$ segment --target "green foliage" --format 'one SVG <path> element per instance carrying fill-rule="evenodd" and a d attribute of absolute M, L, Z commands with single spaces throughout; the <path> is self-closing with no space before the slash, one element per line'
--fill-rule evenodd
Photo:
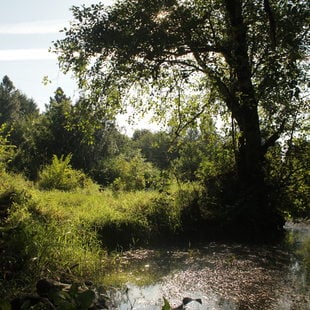
<path fill-rule="evenodd" d="M 216 151 L 208 158 L 207 156 L 203 156 L 202 160 L 196 174 L 199 180 L 203 181 L 207 186 L 209 179 L 215 179 L 219 176 L 227 173 L 233 170 L 234 161 L 233 157 L 233 153 L 228 149 L 224 147 L 218 147 Z"/>
<path fill-rule="evenodd" d="M 2 124 L 7 122 L 11 123 L 16 119 L 17 119 L 20 107 L 20 103 L 18 99 L 18 95 L 14 86 L 12 82 L 9 78 L 8 76 L 4 76 L 2 81 L 0 85 L 0 123 Z"/>
<path fill-rule="evenodd" d="M 20 175 L 10 174 L 4 171 L 0 171 L 0 206 L 7 208 L 16 203 L 21 204 L 27 201 L 31 197 L 32 193 L 32 183 L 26 180 Z"/>
<path fill-rule="evenodd" d="M 179 137 L 177 146 L 178 152 L 178 157 L 173 161 L 174 175 L 183 182 L 199 181 L 206 184 L 208 179 L 213 178 L 228 171 L 233 169 L 234 161 L 234 156 L 230 139 L 219 134 L 216 129 L 213 120 L 209 117 L 204 116 L 201 120 L 202 125 L 189 128 L 184 136 Z"/>
<path fill-rule="evenodd" d="M 0 124 L 6 123 L 13 124 L 14 122 L 24 118 L 30 115 L 38 115 L 38 109 L 35 103 L 32 99 L 27 98 L 23 93 L 16 89 L 13 83 L 8 76 L 4 76 L 0 85 Z"/>
<path fill-rule="evenodd" d="M 107 296 L 105 287 L 95 287 L 86 283 L 82 284 L 75 282 L 71 284 L 64 283 L 50 279 L 42 278 L 36 284 L 36 295 L 22 295 L 11 300 L 11 302 L 0 299 L 0 309 L 5 310 L 20 309 L 27 310 L 34 309 L 32 310 L 49 309 L 68 310 L 107 309 L 114 308 L 113 301 Z M 128 301 L 132 307 L 128 296 Z"/>
<path fill-rule="evenodd" d="M 164 298 L 164 304 L 162 308 L 162 310 L 171 310 L 171 307 L 168 300 L 164 297 L 163 300 Z"/>
<path fill-rule="evenodd" d="M 173 237 L 180 230 L 179 209 L 173 197 L 167 197 L 152 191 L 146 192 L 120 192 L 116 194 L 111 191 L 97 192 L 90 195 L 82 192 L 37 191 L 32 189 L 31 194 L 10 204 L 5 224 L 0 228 L 4 243 L 0 247 L 3 255 L 0 255 L 1 269 L 1 276 L 4 280 L 1 284 L 1 297 L 8 297 L 14 290 L 15 285 L 19 286 L 21 278 L 25 287 L 32 286 L 33 282 L 43 277 L 56 278 L 60 276 L 66 277 L 70 280 L 84 278 L 102 281 L 104 271 L 109 269 L 109 261 L 101 247 L 114 249 L 120 246 L 125 247 L 159 241 L 164 234 L 166 240 Z"/>
<path fill-rule="evenodd" d="M 0 127 L 0 171 L 2 171 L 7 167 L 7 163 L 13 158 L 14 152 L 14 146 L 10 144 L 9 139 L 9 135 L 11 134 L 7 132 L 7 126 L 6 124 L 2 124 Z"/>
<path fill-rule="evenodd" d="M 69 123 L 69 116 L 73 109 L 73 105 L 70 98 L 66 96 L 63 90 L 59 86 L 55 92 L 48 105 L 46 105 L 46 112 L 44 113 L 44 117 L 42 121 L 46 132 L 46 136 L 41 137 L 43 146 L 46 150 L 46 156 L 51 157 L 54 153 L 58 156 L 71 153 L 73 147 L 79 148 L 79 145 L 74 144 L 80 138 L 78 134 L 70 132 Z"/>
<path fill-rule="evenodd" d="M 95 188 L 95 186 L 91 180 L 83 172 L 72 169 L 70 162 L 72 156 L 70 154 L 65 157 L 63 155 L 59 158 L 55 155 L 53 156 L 52 163 L 44 168 L 39 174 L 38 186 L 40 189 L 49 190 L 56 189 L 65 191 L 69 191 L 91 187 Z"/>
<path fill-rule="evenodd" d="M 18 229 L 13 229 L 8 223 L 12 208 L 18 204 L 25 204 L 32 198 L 32 184 L 24 179 L 19 175 L 9 174 L 1 170 L 0 175 L 0 236 L 1 234 L 0 243 L 0 278 L 4 280 L 11 279 L 15 271 L 17 274 L 22 267 L 23 256 L 19 250 L 21 246 L 21 240 L 13 240 L 16 234 Z M 5 291 L 2 292 L 2 285 L 0 280 L 0 299 L 3 292 L 2 297 L 5 297 Z"/>
<path fill-rule="evenodd" d="M 11 136 L 10 140 L 15 146 L 15 150 L 14 155 L 8 166 L 8 171 L 13 171 L 17 173 L 21 173 L 31 180 L 35 180 L 36 178 L 42 162 L 47 161 L 45 152 L 43 150 L 45 147 L 44 146 L 43 140 L 49 137 L 49 134 L 46 129 L 43 123 L 43 116 L 29 116 L 14 123 L 14 127 L 11 132 Z"/>
<path fill-rule="evenodd" d="M 156 188 L 156 182 L 159 176 L 159 171 L 150 163 L 144 160 L 140 153 L 138 153 L 128 160 L 124 155 L 120 155 L 119 157 L 114 160 L 114 167 L 117 172 L 118 176 L 114 181 L 112 185 L 114 190 L 120 190 L 131 191 L 149 189 Z"/>
<path fill-rule="evenodd" d="M 165 169 L 169 169 L 171 161 L 176 156 L 175 152 L 171 152 L 171 137 L 168 133 L 164 132 L 160 132 L 154 133 L 148 130 L 143 129 L 141 130 L 137 130 L 133 133 L 132 142 L 137 148 L 141 150 L 141 153 L 146 160 L 147 161 L 152 163 L 156 167 L 162 170 Z"/>
<path fill-rule="evenodd" d="M 307 32 L 309 28 L 309 7 L 307 1 L 265 1 L 265 6 L 258 0 L 245 2 L 237 1 L 173 1 L 124 0 L 106 8 L 102 3 L 89 7 L 73 8 L 73 20 L 69 29 L 65 29 L 65 38 L 55 43 L 55 49 L 59 54 L 60 64 L 65 71 L 72 70 L 79 80 L 80 85 L 90 96 L 89 105 L 101 105 L 109 114 L 118 113 L 128 102 L 128 88 L 135 86 L 137 98 L 131 102 L 143 113 L 154 107 L 156 116 L 172 115 L 172 123 L 177 134 L 210 110 L 210 106 L 216 106 L 215 112 L 221 111 L 224 105 L 237 125 L 236 131 L 240 134 L 238 143 L 234 143 L 236 159 L 235 164 L 239 181 L 250 186 L 264 186 L 264 163 L 263 158 L 266 152 L 284 132 L 289 131 L 297 116 L 304 112 L 299 103 L 307 101 L 300 96 L 304 88 L 306 93 L 308 42 Z M 151 95 L 144 106 L 143 92 Z M 117 100 L 110 100 L 117 88 Z M 188 97 L 186 92 L 193 94 Z"/>
<path fill-rule="evenodd" d="M 310 168 L 309 164 L 310 160 L 310 142 L 303 137 L 300 137 L 292 140 L 287 150 L 284 152 L 279 145 L 271 150 L 267 155 L 269 173 L 270 177 L 269 181 L 272 187 L 278 194 L 279 198 L 277 202 L 288 217 L 299 218 L 305 218 L 309 217 L 310 211 L 310 202 L 309 198 L 310 188 Z"/>
<path fill-rule="evenodd" d="M 144 209 L 136 209 L 135 213 L 139 216 L 143 216 L 148 224 L 149 230 L 151 234 L 150 237 L 151 240 L 160 240 L 161 236 L 165 236 L 167 242 L 171 239 L 178 235 L 181 229 L 183 229 L 182 224 L 180 219 L 181 209 L 182 206 L 176 202 L 175 195 L 171 194 L 171 195 L 162 194 L 153 199 L 151 203 Z"/>
<path fill-rule="evenodd" d="M 49 217 L 58 219 L 60 223 L 68 221 L 82 229 L 90 228 L 97 232 L 98 236 L 104 247 L 114 249 L 118 246 L 127 247 L 131 245 L 145 244 L 156 241 L 164 234 L 166 238 L 173 237 L 180 229 L 180 218 L 179 205 L 175 203 L 174 195 L 166 196 L 155 191 L 116 192 L 108 190 L 95 194 L 89 195 L 78 192 L 65 192 L 51 191 L 42 193 L 42 204 L 40 207 L 41 212 Z"/>
<path fill-rule="evenodd" d="M 94 231 L 87 226 L 82 224 L 79 218 L 73 218 L 57 211 L 55 202 L 46 197 L 47 192 L 38 192 L 29 186 L 28 195 L 25 191 L 27 182 L 17 182 L 19 178 L 7 177 L 7 182 L 1 184 L 1 206 L 6 200 L 8 204 L 5 221 L 0 222 L 0 232 L 2 237 L 0 241 L 0 274 L 2 281 L 0 285 L 0 298 L 7 298 L 15 293 L 16 285 L 21 290 L 20 284 L 22 280 L 24 289 L 28 289 L 37 280 L 43 276 L 54 278 L 65 275 L 68 280 L 86 277 L 96 278 L 100 276 L 100 271 L 104 264 L 105 253 L 100 246 Z M 59 192 L 54 194 L 61 199 Z M 85 214 L 89 208 L 85 206 Z M 12 186 L 16 187 L 13 194 Z"/>
<path fill-rule="evenodd" d="M 97 181 L 101 182 L 100 166 L 102 162 L 109 158 L 119 155 L 128 145 L 129 138 L 121 134 L 115 126 L 113 120 L 108 119 L 102 115 L 98 115 L 93 111 L 88 109 L 84 109 L 84 102 L 81 98 L 74 106 L 69 96 L 68 98 L 60 87 L 58 87 L 46 108 L 46 111 L 39 115 L 35 113 L 30 113 L 31 109 L 25 107 L 25 113 L 20 108 L 18 116 L 11 127 L 9 142 L 17 147 L 8 168 L 12 171 L 22 173 L 32 180 L 37 179 L 40 168 L 48 162 L 53 155 L 72 154 L 70 163 L 74 169 L 82 170 L 87 173 Z M 107 185 L 103 181 L 102 185 Z"/>
<path fill-rule="evenodd" d="M 31 302 L 31 298 L 23 297 L 19 300 L 21 305 L 20 304 L 20 308 L 25 310 L 30 309 L 47 309 L 54 308 L 52 309 L 79 310 L 83 310 L 90 309 L 96 305 L 97 297 L 95 291 L 85 288 L 82 290 L 77 283 L 73 283 L 70 287 L 68 285 L 62 289 L 60 286 L 55 285 L 53 286 L 47 282 L 51 287 L 43 294 L 44 298 L 39 299 L 35 302 Z M 43 281 L 48 281 L 44 279 L 40 279 L 38 283 L 40 286 Z"/>
<path fill-rule="evenodd" d="M 302 139 L 296 139 L 293 143 L 290 149 L 286 155 L 286 163 L 284 163 L 284 170 L 282 175 L 283 179 L 282 183 L 285 187 L 286 197 L 285 203 L 287 208 L 293 217 L 309 217 L 310 215 L 310 153 L 310 142 L 306 140 Z M 291 202 L 291 206 L 288 205 L 289 200 Z"/>
<path fill-rule="evenodd" d="M 101 159 L 93 168 L 90 172 L 90 173 L 93 177 L 101 186 L 106 187 L 112 184 L 114 180 L 118 177 L 119 177 L 119 172 L 115 164 L 115 157 L 109 157 L 107 158 Z"/>

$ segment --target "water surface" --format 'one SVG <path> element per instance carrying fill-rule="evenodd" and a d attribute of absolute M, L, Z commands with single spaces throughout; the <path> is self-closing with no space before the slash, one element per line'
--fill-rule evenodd
<path fill-rule="evenodd" d="M 131 309 L 140 310 L 156 310 L 161 309 L 163 302 L 163 297 L 167 298 L 172 306 L 178 306 L 184 297 L 202 298 L 202 305 L 196 302 L 189 303 L 187 309 L 226 310 L 242 309 L 303 310 L 310 309 L 309 271 L 303 261 L 304 256 L 310 254 L 303 250 L 305 240 L 310 237 L 310 224 L 288 224 L 285 241 L 275 245 L 253 245 L 229 244 L 212 242 L 193 247 L 189 244 L 185 249 L 170 248 L 160 249 L 143 249 L 125 252 L 122 256 L 122 267 L 118 272 L 124 274 L 129 281 L 122 290 L 111 292 L 111 298 L 113 299 L 114 309 L 127 310 Z"/>

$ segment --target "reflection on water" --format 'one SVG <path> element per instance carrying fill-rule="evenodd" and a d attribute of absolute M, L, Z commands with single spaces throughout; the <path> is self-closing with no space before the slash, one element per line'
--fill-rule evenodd
<path fill-rule="evenodd" d="M 210 243 L 184 250 L 176 249 L 154 250 L 137 250 L 124 253 L 122 272 L 128 275 L 138 283 L 145 278 L 152 279 L 151 283 L 141 286 L 131 283 L 127 283 L 123 291 L 111 292 L 111 296 L 114 301 L 115 309 L 126 310 L 131 309 L 142 310 L 146 309 L 151 310 L 160 309 L 163 304 L 163 296 L 168 299 L 171 305 L 178 306 L 184 297 L 202 298 L 202 306 L 196 302 L 189 303 L 187 309 L 229 310 L 238 309 L 256 309 L 297 310 L 310 309 L 309 271 L 306 263 L 309 258 L 309 248 L 303 243 L 310 239 L 310 225 L 287 224 L 286 241 L 278 245 L 260 246 L 246 246 L 238 244 L 228 244 Z"/>

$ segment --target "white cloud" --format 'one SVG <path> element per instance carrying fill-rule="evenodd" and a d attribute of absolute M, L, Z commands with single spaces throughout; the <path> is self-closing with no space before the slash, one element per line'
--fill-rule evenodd
<path fill-rule="evenodd" d="M 48 20 L 46 21 L 42 21 L 24 22 L 20 23 L 4 24 L 0 24 L 0 34 L 40 34 L 53 33 L 57 33 L 66 26 L 67 22 L 64 20 Z"/>
<path fill-rule="evenodd" d="M 52 59 L 56 59 L 56 55 L 54 53 L 50 53 L 47 49 L 15 49 L 11 50 L 0 50 L 0 61 L 6 61 L 27 60 L 37 60 Z"/>

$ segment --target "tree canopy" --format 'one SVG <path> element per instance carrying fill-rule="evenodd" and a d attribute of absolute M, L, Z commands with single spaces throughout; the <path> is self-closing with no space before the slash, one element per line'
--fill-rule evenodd
<path fill-rule="evenodd" d="M 10 123 L 15 121 L 18 119 L 29 117 L 31 115 L 38 115 L 39 111 L 35 103 L 32 99 L 27 98 L 22 92 L 16 89 L 13 83 L 8 76 L 4 76 L 0 85 L 0 124 L 5 123 Z"/>
<path fill-rule="evenodd" d="M 60 64 L 64 70 L 73 70 L 78 78 L 80 85 L 90 92 L 93 100 L 115 111 L 120 108 L 120 100 L 109 100 L 116 90 L 120 96 L 133 85 L 150 83 L 154 87 L 171 90 L 173 86 L 173 76 L 176 71 L 183 81 L 191 82 L 194 75 L 201 77 L 201 94 L 208 93 L 208 101 L 216 105 L 224 103 L 237 123 L 239 131 L 238 149 L 236 161 L 240 180 L 257 185 L 263 178 L 263 158 L 268 148 L 273 145 L 283 132 L 291 127 L 296 114 L 300 112 L 301 100 L 300 95 L 304 86 L 308 51 L 309 5 L 305 0 L 291 1 L 256 0 L 252 1 L 230 0 L 188 1 L 166 0 L 119 0 L 112 6 L 106 7 L 102 4 L 72 8 L 74 19 L 69 30 L 65 29 L 65 39 L 55 42 L 55 48 L 59 55 Z M 195 115 L 203 112 L 196 106 L 190 107 Z M 161 109 L 167 113 L 167 107 Z M 204 110 L 208 105 L 201 105 Z"/>

